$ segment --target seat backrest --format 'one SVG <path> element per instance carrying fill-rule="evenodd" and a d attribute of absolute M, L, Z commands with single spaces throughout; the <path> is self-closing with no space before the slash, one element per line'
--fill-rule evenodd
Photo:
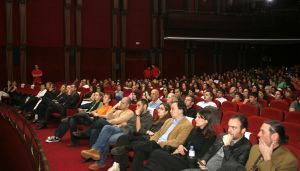
<path fill-rule="evenodd" d="M 270 107 L 273 107 L 279 109 L 283 111 L 288 111 L 289 107 L 289 106 L 285 101 L 279 100 L 272 100 L 270 103 Z"/>
<path fill-rule="evenodd" d="M 288 144 L 283 145 L 287 148 L 288 148 L 289 151 L 293 153 L 298 160 L 298 163 L 300 163 L 300 149 L 293 146 L 294 145 Z M 298 171 L 300 171 L 300 167 L 299 166 Z"/>
<path fill-rule="evenodd" d="M 300 123 L 300 112 L 294 111 L 290 112 L 285 112 L 284 119 L 285 122 Z"/>
<path fill-rule="evenodd" d="M 237 103 L 228 101 L 224 101 L 226 102 L 223 102 L 220 108 L 223 112 L 229 111 L 233 111 L 237 112 L 238 111 L 238 107 Z"/>
<path fill-rule="evenodd" d="M 283 121 L 283 112 L 279 109 L 271 107 L 264 107 L 261 112 L 260 116 L 263 117 L 268 118 L 273 120 L 282 121 Z"/>
<path fill-rule="evenodd" d="M 224 113 L 223 111 L 223 116 L 221 121 L 221 125 L 225 132 L 228 130 L 228 122 L 231 117 L 236 114 L 238 114 L 238 112 L 234 111 L 225 111 Z"/>
<path fill-rule="evenodd" d="M 289 139 L 289 144 L 291 144 L 298 148 L 300 148 L 300 125 L 295 123 L 283 122 L 282 123 L 283 127 L 284 126 L 286 134 L 288 135 Z"/>
<path fill-rule="evenodd" d="M 263 99 L 259 99 L 258 101 L 262 106 L 263 107 L 268 107 L 268 101 Z"/>
<path fill-rule="evenodd" d="M 245 114 L 245 116 L 249 116 L 258 115 L 259 111 L 257 106 L 250 105 L 246 104 L 242 105 L 240 105 L 239 108 L 239 112 Z"/>
<path fill-rule="evenodd" d="M 269 119 L 267 118 L 266 118 L 258 116 L 252 116 L 248 117 L 248 131 L 255 135 L 257 135 L 259 133 L 261 125 L 267 120 Z"/>

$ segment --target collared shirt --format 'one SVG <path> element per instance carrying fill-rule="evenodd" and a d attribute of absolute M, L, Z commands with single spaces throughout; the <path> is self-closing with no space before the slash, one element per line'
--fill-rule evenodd
<path fill-rule="evenodd" d="M 158 140 L 158 142 L 160 142 L 163 141 L 161 142 L 167 141 L 168 136 L 170 133 L 175 127 L 179 122 L 181 120 L 173 119 L 172 123 L 167 130 Z"/>
<path fill-rule="evenodd" d="M 160 104 L 162 103 L 160 99 L 158 99 L 158 100 L 154 102 L 152 101 L 148 104 L 148 108 L 147 108 L 151 115 L 153 116 L 153 112 L 155 109 L 159 109 Z"/>

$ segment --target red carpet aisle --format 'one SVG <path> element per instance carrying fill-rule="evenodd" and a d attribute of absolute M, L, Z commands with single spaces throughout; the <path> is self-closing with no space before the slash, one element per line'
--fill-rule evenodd
<path fill-rule="evenodd" d="M 82 163 L 82 159 L 80 155 L 80 151 L 88 148 L 88 141 L 86 140 L 81 140 L 80 145 L 81 146 L 73 147 L 68 147 L 67 145 L 70 141 L 70 136 L 69 132 L 63 137 L 61 142 L 55 143 L 46 143 L 45 141 L 47 137 L 53 135 L 55 130 L 57 126 L 57 124 L 50 123 L 46 129 L 36 130 L 37 135 L 41 142 L 47 158 L 48 160 L 50 171 L 84 171 L 88 170 L 88 166 L 94 162 Z M 100 170 L 101 171 L 105 171 L 112 165 L 112 161 L 110 156 L 108 161 L 107 164 L 107 168 Z M 35 129 L 35 125 L 32 125 L 34 129 Z"/>

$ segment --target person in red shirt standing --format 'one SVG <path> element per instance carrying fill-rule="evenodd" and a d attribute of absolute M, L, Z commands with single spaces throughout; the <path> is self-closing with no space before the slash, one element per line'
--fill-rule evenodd
<path fill-rule="evenodd" d="M 42 83 L 41 78 L 43 74 L 42 70 L 40 70 L 38 65 L 35 65 L 35 69 L 33 70 L 32 71 L 33 83 L 34 85 L 41 84 Z"/>
<path fill-rule="evenodd" d="M 161 72 L 159 68 L 154 65 L 152 65 L 151 75 L 153 79 L 155 79 L 159 77 Z"/>
<path fill-rule="evenodd" d="M 152 68 L 148 67 L 144 70 L 143 74 L 145 79 L 150 79 L 151 77 L 151 69 Z"/>

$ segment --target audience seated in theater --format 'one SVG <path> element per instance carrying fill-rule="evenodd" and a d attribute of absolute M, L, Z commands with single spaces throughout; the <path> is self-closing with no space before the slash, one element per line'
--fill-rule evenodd
<path fill-rule="evenodd" d="M 257 98 L 258 100 L 258 96 L 257 92 L 253 92 L 249 94 L 249 99 L 245 99 L 243 103 L 246 105 L 256 106 L 258 109 L 259 113 L 260 113 L 262 109 L 262 106 L 259 102 L 258 104 Z"/>
<path fill-rule="evenodd" d="M 224 91 L 222 89 L 218 89 L 217 92 L 215 100 L 219 101 L 221 104 L 225 101 L 227 101 L 226 97 L 225 99 L 224 96 Z"/>
<path fill-rule="evenodd" d="M 185 98 L 185 101 L 184 102 L 187 108 L 186 115 L 188 117 L 195 118 L 196 116 L 196 111 L 194 107 L 195 100 L 194 96 L 187 95 Z"/>
<path fill-rule="evenodd" d="M 99 168 L 103 168 L 107 165 L 105 164 L 109 150 L 109 146 L 115 144 L 120 136 L 126 134 L 132 134 L 135 132 L 143 134 L 145 134 L 147 130 L 151 127 L 152 123 L 152 117 L 148 110 L 147 109 L 148 102 L 144 99 L 137 101 L 137 107 L 134 113 L 133 117 L 132 117 L 126 122 L 124 122 L 117 126 L 108 125 L 104 126 L 99 135 L 95 143 L 90 150 L 85 150 L 81 151 L 81 156 L 86 159 L 91 158 L 95 160 L 99 160 L 93 164 L 89 166 L 89 170 L 98 170 Z"/>
<path fill-rule="evenodd" d="M 208 91 L 204 93 L 204 101 L 201 101 L 196 104 L 197 105 L 201 107 L 202 108 L 204 108 L 208 106 L 216 107 L 217 108 L 216 102 L 215 104 L 213 101 L 214 96 L 213 93 L 210 91 Z"/>
<path fill-rule="evenodd" d="M 270 121 L 265 121 L 262 125 L 258 134 L 259 140 L 259 144 L 253 146 L 251 149 L 248 161 L 247 160 L 246 169 L 248 171 L 253 171 L 253 170 L 257 171 L 278 170 L 297 171 L 298 167 L 298 163 L 297 159 L 287 148 L 282 145 L 288 142 L 288 138 L 285 133 L 285 130 L 283 126 L 280 122 L 276 121 L 268 120 Z"/>
<path fill-rule="evenodd" d="M 40 85 L 40 90 L 36 96 L 28 96 L 25 100 L 23 104 L 21 104 L 20 111 L 19 109 L 18 113 L 22 113 L 24 109 L 25 112 L 29 112 L 29 111 L 33 110 L 34 107 L 39 100 L 46 94 L 47 90 L 48 87 L 49 88 L 50 83 L 47 83 L 47 87 L 46 89 L 45 83 Z"/>
<path fill-rule="evenodd" d="M 61 103 L 50 103 L 53 105 L 49 105 L 46 110 L 44 114 L 44 118 L 43 116 L 39 121 L 37 129 L 41 129 L 46 127 L 48 122 L 50 118 L 52 113 L 55 112 L 59 113 L 61 116 L 61 118 L 65 118 L 66 116 L 66 112 L 67 108 L 71 107 L 75 108 L 77 104 L 80 99 L 80 97 L 78 93 L 77 92 L 77 88 L 73 83 L 70 87 L 69 89 L 67 85 L 67 93 L 66 91 L 67 97 L 66 95 L 66 100 Z"/>
<path fill-rule="evenodd" d="M 240 93 L 236 93 L 233 99 L 232 98 L 232 102 L 235 102 L 236 103 L 240 106 L 244 104 L 243 99 L 244 101 L 244 98 L 242 94 Z"/>
<path fill-rule="evenodd" d="M 33 118 L 36 113 L 38 115 L 39 120 L 43 118 L 44 116 L 44 114 L 48 106 L 54 105 L 56 103 L 63 103 L 66 99 L 67 94 L 66 93 L 66 85 L 64 84 L 62 84 L 60 88 L 59 92 L 53 92 L 52 90 L 52 93 L 54 93 L 54 96 L 51 95 L 47 96 L 49 98 L 43 98 L 41 102 L 36 105 L 33 110 L 34 111 L 29 112 L 26 116 L 27 119 L 29 120 Z M 36 117 L 35 120 L 32 122 L 37 122 Z M 48 93 L 44 94 L 47 95 L 47 94 Z"/>
<path fill-rule="evenodd" d="M 14 80 L 13 82 L 9 81 L 8 80 L 7 85 L 3 90 L 4 91 L 0 91 L 0 104 L 2 101 L 2 97 L 11 97 L 12 93 L 13 95 L 14 93 L 17 89 L 16 83 Z"/>
<path fill-rule="evenodd" d="M 131 134 L 123 135 L 118 138 L 116 145 L 116 147 L 111 150 L 111 154 L 112 153 L 114 157 L 114 161 L 115 161 L 113 165 L 109 170 L 113 171 L 115 169 L 120 169 L 126 171 L 127 168 L 129 164 L 128 151 L 133 149 L 133 145 L 134 146 L 140 141 L 145 141 L 149 140 L 151 136 L 161 128 L 165 121 L 171 117 L 170 112 L 171 106 L 167 103 L 162 103 L 159 108 L 158 110 L 158 114 L 152 117 L 152 125 L 150 129 L 143 132 L 135 132 Z"/>
<path fill-rule="evenodd" d="M 300 95 L 295 99 L 297 100 L 295 100 L 290 104 L 289 111 L 296 111 L 300 112 Z"/>
<path fill-rule="evenodd" d="M 118 102 L 119 101 L 123 98 L 124 94 L 123 90 L 122 92 L 122 87 L 119 83 L 116 87 L 115 94 L 115 98 Z"/>
<path fill-rule="evenodd" d="M 195 119 L 196 125 L 190 133 L 183 145 L 179 145 L 177 149 L 171 154 L 167 152 L 160 149 L 154 151 L 149 158 L 145 167 L 144 166 L 144 171 L 179 171 L 188 168 L 198 168 L 197 158 L 201 159 L 216 139 L 216 133 L 214 129 L 214 124 L 216 124 L 214 117 L 210 110 L 206 109 L 202 109 L 198 111 Z M 195 152 L 195 156 L 196 158 L 192 160 L 188 158 L 188 151 L 191 146 L 194 146 Z"/>
<path fill-rule="evenodd" d="M 210 171 L 214 171 L 219 170 L 217 171 L 228 170 L 234 170 L 240 167 L 243 168 L 247 161 L 251 147 L 251 144 L 248 139 L 244 137 L 248 124 L 247 118 L 243 114 L 238 114 L 231 117 L 228 122 L 228 133 L 218 137 L 214 143 L 199 161 L 199 165 L 200 169 L 201 169 L 205 169 Z M 193 171 L 200 170 L 199 169 L 188 169 L 183 171 Z"/>
<path fill-rule="evenodd" d="M 120 101 L 106 113 L 106 118 L 100 118 L 93 122 L 91 126 L 87 129 L 77 134 L 72 134 L 78 137 L 90 137 L 89 143 L 91 147 L 96 141 L 100 132 L 105 125 L 111 125 L 116 127 L 120 126 L 128 121 L 134 114 L 129 108 L 130 103 L 130 99 L 127 97 L 122 97 L 124 98 Z"/>
<path fill-rule="evenodd" d="M 191 123 L 185 118 L 186 107 L 183 101 L 180 101 L 172 103 L 171 108 L 171 114 L 172 118 L 166 120 L 164 124 L 158 132 L 151 136 L 150 141 L 141 141 L 133 147 L 135 153 L 134 154 L 133 165 L 132 171 L 138 171 L 142 170 L 143 164 L 143 160 L 147 159 L 151 153 L 156 149 L 164 149 L 168 151 L 172 151 L 177 148 L 181 144 L 183 144 L 193 127 Z"/>
<path fill-rule="evenodd" d="M 45 141 L 49 143 L 54 142 L 59 142 L 61 138 L 65 135 L 69 128 L 70 128 L 71 138 L 71 142 L 68 146 L 75 146 L 79 144 L 79 143 L 78 139 L 71 133 L 77 131 L 77 125 L 80 124 L 87 125 L 87 126 L 91 125 L 94 119 L 99 116 L 98 109 L 103 109 L 103 113 L 106 114 L 106 110 L 107 111 L 112 107 L 108 105 L 111 99 L 111 97 L 108 93 L 103 99 L 103 103 L 100 101 L 102 101 L 102 97 L 101 97 L 99 92 L 95 92 L 94 95 L 94 100 L 88 108 L 86 109 L 79 108 L 77 113 L 75 114 L 71 117 L 69 117 L 62 119 L 60 124 L 56 130 L 55 131 L 54 136 L 49 136 Z"/>
<path fill-rule="evenodd" d="M 46 92 L 43 97 L 39 98 L 37 102 L 34 105 L 33 100 L 31 104 L 30 103 L 26 103 L 28 104 L 24 106 L 24 111 L 28 112 L 26 116 L 27 119 L 32 119 L 35 114 L 37 109 L 39 105 L 43 105 L 45 103 L 54 99 L 57 94 L 57 92 L 55 90 L 52 82 L 47 82 L 46 85 Z M 41 87 L 43 85 L 42 83 Z"/>
<path fill-rule="evenodd" d="M 158 109 L 161 103 L 162 103 L 160 99 L 159 98 L 159 91 L 157 89 L 153 89 L 151 92 L 151 100 L 148 105 L 148 110 L 149 110 L 151 114 L 153 114 L 153 110 L 156 109 Z"/>

